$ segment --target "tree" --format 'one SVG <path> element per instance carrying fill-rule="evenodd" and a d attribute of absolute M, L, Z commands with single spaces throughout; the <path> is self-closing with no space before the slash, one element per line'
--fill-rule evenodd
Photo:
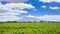
<path fill-rule="evenodd" d="M 39 21 L 42 23 L 44 21 Z"/>
<path fill-rule="evenodd" d="M 36 23 L 36 21 L 33 22 Z"/>

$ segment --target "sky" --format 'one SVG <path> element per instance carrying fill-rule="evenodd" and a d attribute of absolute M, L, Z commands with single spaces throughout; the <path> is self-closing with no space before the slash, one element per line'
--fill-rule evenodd
<path fill-rule="evenodd" d="M 42 21 L 40 20 L 45 21 L 60 21 L 60 0 L 0 0 L 0 22 L 11 21 Z"/>

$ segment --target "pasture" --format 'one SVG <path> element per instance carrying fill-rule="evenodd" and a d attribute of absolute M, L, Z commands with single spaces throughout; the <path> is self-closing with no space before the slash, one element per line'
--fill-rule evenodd
<path fill-rule="evenodd" d="M 60 23 L 0 23 L 0 34 L 60 34 Z"/>

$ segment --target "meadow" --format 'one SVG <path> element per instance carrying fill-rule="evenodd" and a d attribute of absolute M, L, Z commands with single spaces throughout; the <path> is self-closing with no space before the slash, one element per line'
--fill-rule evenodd
<path fill-rule="evenodd" d="M 60 23 L 0 23 L 0 34 L 60 34 Z"/>

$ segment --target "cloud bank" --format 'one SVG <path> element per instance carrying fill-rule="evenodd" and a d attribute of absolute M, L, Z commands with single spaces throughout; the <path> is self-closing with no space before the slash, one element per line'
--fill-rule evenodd
<path fill-rule="evenodd" d="M 60 15 L 48 15 L 40 16 L 36 16 L 28 15 L 27 17 L 31 18 L 35 18 L 45 21 L 60 21 Z"/>
<path fill-rule="evenodd" d="M 0 0 L 1 1 L 3 1 L 15 3 L 26 2 L 28 0 Z"/>
<path fill-rule="evenodd" d="M 29 9 L 36 8 L 30 4 L 20 3 L 9 3 L 5 4 L 5 5 L 0 3 L 0 21 L 15 21 L 21 19 L 21 17 L 17 17 L 17 15 L 21 15 L 23 13 L 29 13 L 23 9 Z"/>

